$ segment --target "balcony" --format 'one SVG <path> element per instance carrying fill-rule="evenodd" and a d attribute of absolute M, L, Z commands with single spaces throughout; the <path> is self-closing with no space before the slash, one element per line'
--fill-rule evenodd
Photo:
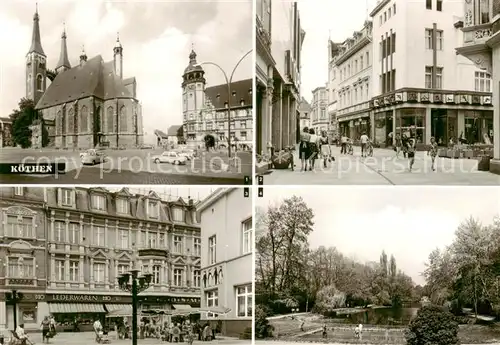
<path fill-rule="evenodd" d="M 169 252 L 167 248 L 155 248 L 149 247 L 151 248 L 139 248 L 138 251 L 138 256 L 141 257 L 149 256 L 167 258 L 169 254 Z"/>

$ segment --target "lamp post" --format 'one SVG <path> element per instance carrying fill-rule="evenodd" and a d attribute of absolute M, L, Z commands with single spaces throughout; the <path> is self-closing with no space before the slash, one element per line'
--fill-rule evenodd
<path fill-rule="evenodd" d="M 23 294 L 18 292 L 16 291 L 18 290 L 12 290 L 12 291 L 6 294 L 6 300 L 12 303 L 13 307 L 14 331 L 17 327 L 17 303 L 23 298 Z"/>
<path fill-rule="evenodd" d="M 231 95 L 232 97 L 231 90 L 231 85 L 234 74 L 236 70 L 240 64 L 244 59 L 246 57 L 254 50 L 252 49 L 246 53 L 242 56 L 233 69 L 231 73 L 229 79 L 225 71 L 221 66 L 216 63 L 212 62 L 203 62 L 197 65 L 205 65 L 212 65 L 216 67 L 221 71 L 224 76 L 226 82 L 228 95 L 228 105 L 227 109 L 228 115 L 228 157 L 231 158 Z"/>
<path fill-rule="evenodd" d="M 129 292 L 131 292 L 132 296 L 132 345 L 137 345 L 137 314 L 138 294 L 143 291 L 149 288 L 150 284 L 152 280 L 152 274 L 148 273 L 139 276 L 140 270 L 134 269 L 129 272 L 123 274 L 118 277 L 118 281 L 120 289 Z"/>

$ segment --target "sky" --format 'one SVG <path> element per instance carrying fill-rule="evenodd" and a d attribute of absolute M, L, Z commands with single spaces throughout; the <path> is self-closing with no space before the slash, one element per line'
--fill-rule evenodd
<path fill-rule="evenodd" d="M 166 130 L 169 126 L 182 124 L 182 74 L 189 61 L 189 55 L 193 46 L 198 56 L 198 63 L 211 62 L 219 64 L 229 76 L 234 67 L 243 55 L 253 48 L 252 37 L 253 31 L 252 0 L 233 0 L 229 1 L 209 0 L 174 1 L 170 0 L 158 1 L 38 0 L 42 46 L 47 56 L 49 69 L 54 69 L 59 57 L 62 31 L 65 22 L 70 63 L 74 66 L 78 63 L 83 45 L 89 59 L 101 53 L 105 61 L 113 60 L 113 49 L 118 31 L 123 48 L 123 78 L 136 76 L 138 97 L 142 103 L 145 141 L 154 142 L 153 133 L 154 129 Z M 36 0 L 1 0 L 0 6 L 0 117 L 7 117 L 25 94 L 25 57 L 30 47 Z M 252 78 L 253 72 L 252 53 L 245 58 L 236 71 L 233 80 Z M 207 87 L 224 83 L 223 73 L 215 67 L 208 65 L 202 67 L 206 70 Z"/>
<path fill-rule="evenodd" d="M 328 40 L 330 36 L 332 41 L 339 43 L 344 41 L 362 28 L 365 21 L 376 4 L 376 0 L 354 0 L 350 1 L 334 0 L 298 0 L 298 6 L 300 15 L 301 25 L 306 34 L 301 53 L 302 62 L 301 75 L 301 93 L 307 101 L 312 101 L 312 90 L 325 84 L 328 80 Z"/>
<path fill-rule="evenodd" d="M 378 261 L 383 249 L 388 255 L 393 254 L 400 269 L 412 278 L 415 283 L 424 285 L 425 281 L 421 274 L 425 269 L 425 264 L 431 251 L 436 248 L 444 248 L 452 243 L 457 226 L 471 215 L 485 224 L 491 224 L 495 216 L 499 216 L 500 204 L 500 188 L 482 187 L 406 187 L 397 188 L 377 187 L 337 187 L 327 190 L 323 187 L 317 188 L 288 187 L 286 188 L 266 187 L 263 198 L 257 198 L 257 206 L 266 208 L 294 195 L 302 197 L 315 214 L 313 231 L 309 238 L 311 248 L 335 246 L 340 252 L 361 262 Z"/>

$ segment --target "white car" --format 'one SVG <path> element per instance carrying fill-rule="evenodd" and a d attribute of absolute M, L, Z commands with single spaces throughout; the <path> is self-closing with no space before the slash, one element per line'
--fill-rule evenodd
<path fill-rule="evenodd" d="M 161 154 L 162 155 L 153 156 L 152 158 L 155 163 L 168 163 L 176 165 L 182 165 L 186 164 L 187 160 L 187 158 L 174 151 L 166 151 Z"/>
<path fill-rule="evenodd" d="M 196 155 L 194 150 L 189 149 L 185 149 L 178 152 L 180 156 L 186 157 L 188 161 L 189 160 L 193 160 Z"/>
<path fill-rule="evenodd" d="M 79 155 L 81 159 L 82 164 L 90 164 L 94 165 L 96 164 L 103 163 L 105 160 L 105 155 L 103 152 L 95 150 L 96 149 L 90 149 Z"/>

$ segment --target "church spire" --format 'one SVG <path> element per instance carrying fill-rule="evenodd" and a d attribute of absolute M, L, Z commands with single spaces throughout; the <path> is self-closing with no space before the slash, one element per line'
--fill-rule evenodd
<path fill-rule="evenodd" d="M 35 13 L 33 17 L 33 26 L 32 39 L 31 46 L 29 50 L 28 54 L 34 52 L 46 57 L 41 44 L 40 32 L 39 23 L 38 7 L 36 3 L 36 9 Z"/>
<path fill-rule="evenodd" d="M 61 70 L 65 71 L 66 70 L 71 68 L 70 62 L 69 61 L 67 49 L 66 38 L 67 38 L 65 28 L 65 24 L 62 25 L 64 25 L 63 32 L 61 38 L 61 48 L 60 55 L 58 63 L 56 67 L 56 72 L 58 72 Z"/>

